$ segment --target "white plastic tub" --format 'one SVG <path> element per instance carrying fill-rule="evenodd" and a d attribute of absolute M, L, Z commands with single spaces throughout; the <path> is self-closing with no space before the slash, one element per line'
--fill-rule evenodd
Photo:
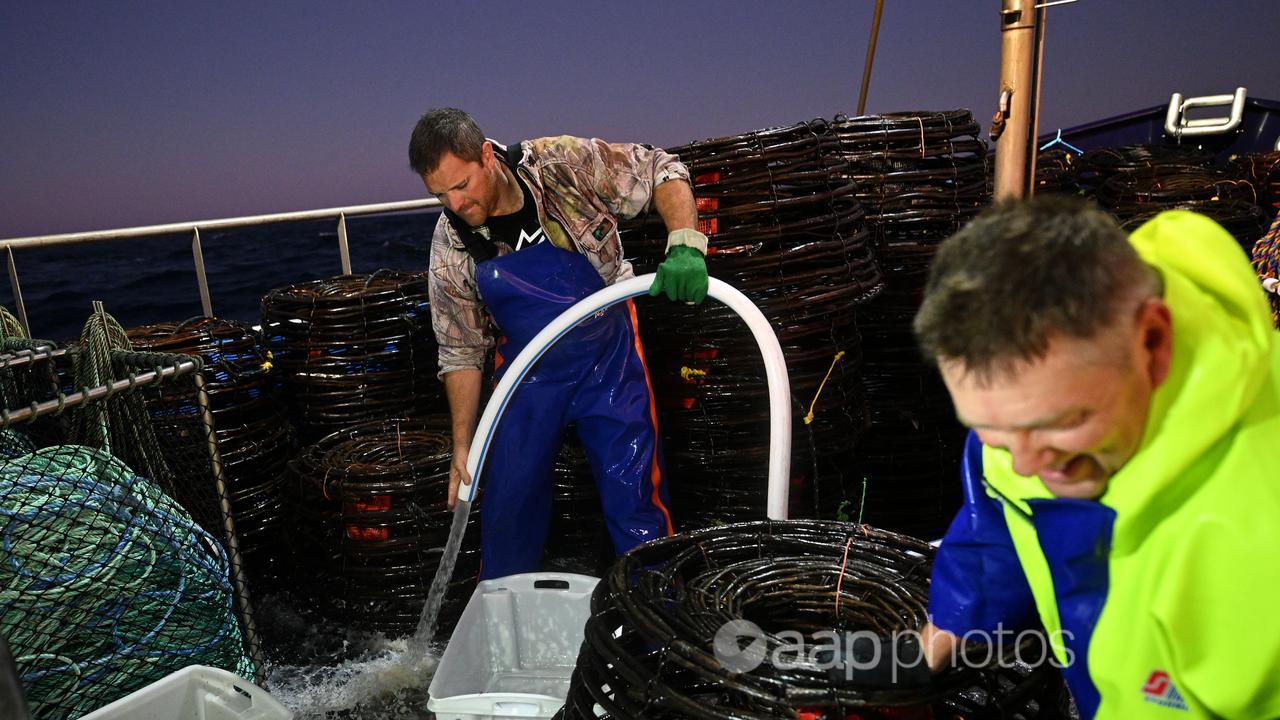
<path fill-rule="evenodd" d="M 570 679 L 584 635 L 584 626 L 590 614 L 590 598 L 598 580 L 592 577 L 565 573 L 529 573 L 480 582 L 466 606 L 430 684 L 428 707 L 441 720 L 497 720 L 509 718 L 550 718 L 564 705 Z"/>
<path fill-rule="evenodd" d="M 84 716 L 80 720 L 291 720 L 293 714 L 262 689 L 229 671 L 193 664 Z"/>

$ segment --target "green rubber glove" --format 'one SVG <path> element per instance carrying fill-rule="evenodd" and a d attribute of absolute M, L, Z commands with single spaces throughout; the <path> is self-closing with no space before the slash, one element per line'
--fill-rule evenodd
<path fill-rule="evenodd" d="M 665 292 L 669 300 L 699 303 L 705 299 L 709 284 L 708 272 L 703 254 L 697 248 L 676 244 L 669 249 L 666 258 L 658 267 L 655 279 L 649 291 L 650 295 L 655 297 Z"/>

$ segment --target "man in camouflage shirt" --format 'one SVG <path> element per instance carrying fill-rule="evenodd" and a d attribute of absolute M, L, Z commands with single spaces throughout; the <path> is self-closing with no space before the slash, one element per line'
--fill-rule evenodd
<path fill-rule="evenodd" d="M 499 330 L 497 372 L 559 314 L 594 291 L 634 275 L 618 238 L 618 223 L 652 208 L 660 214 L 669 232 L 668 250 L 650 294 L 664 292 L 673 300 L 700 302 L 707 292 L 706 237 L 696 230 L 696 212 L 687 170 L 674 156 L 647 146 L 565 136 L 524 141 L 508 148 L 487 139 L 466 112 L 447 108 L 429 112 L 417 123 L 409 147 L 411 168 L 445 207 L 432 238 L 429 287 L 434 329 L 438 338 L 440 372 L 450 404 L 454 450 L 447 503 L 453 508 L 460 483 L 470 483 L 465 466 L 476 423 L 485 357 Z M 599 487 L 611 538 L 617 553 L 672 532 L 652 391 L 630 301 L 585 321 L 553 346 L 530 372 L 508 406 L 489 449 L 482 531 L 482 579 L 537 570 L 550 521 L 551 474 L 566 424 L 575 423 Z"/>

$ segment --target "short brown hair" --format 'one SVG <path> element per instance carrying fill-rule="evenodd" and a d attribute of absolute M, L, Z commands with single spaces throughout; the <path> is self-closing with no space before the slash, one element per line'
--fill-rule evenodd
<path fill-rule="evenodd" d="M 1095 206 L 1074 198 L 1047 196 L 1031 200 L 1003 202 L 983 212 L 940 246 L 932 265 L 923 300 L 912 325 L 922 350 L 931 361 L 957 361 L 982 380 L 1010 370 L 1016 363 L 1043 357 L 1054 334 L 1089 339 L 1113 323 L 1127 298 L 1161 293 L 1157 272 L 1143 262 L 1113 219 Z"/>
<path fill-rule="evenodd" d="M 425 113 L 414 128 L 409 145 L 410 166 L 417 175 L 422 176 L 434 170 L 445 152 L 449 152 L 466 161 L 479 161 L 485 137 L 476 122 L 464 111 L 454 108 L 438 108 Z"/>

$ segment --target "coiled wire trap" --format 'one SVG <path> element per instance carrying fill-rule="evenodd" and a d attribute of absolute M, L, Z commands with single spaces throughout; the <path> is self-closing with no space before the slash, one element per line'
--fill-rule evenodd
<path fill-rule="evenodd" d="M 452 447 L 445 424 L 399 419 L 362 423 L 329 435 L 303 450 L 289 465 L 289 487 L 297 515 L 292 539 L 299 591 L 321 614 L 364 628 L 401 636 L 415 630 L 448 535 L 453 515 L 445 506 Z M 443 617 L 455 619 L 473 587 L 479 568 L 479 511 L 472 511 Z"/>
<path fill-rule="evenodd" d="M 592 598 L 592 610 L 561 718 L 567 720 L 590 718 L 723 720 L 808 717 L 915 718 L 932 709 L 945 717 L 958 712 L 980 716 L 1016 709 L 1003 703 L 1017 686 L 1020 709 L 1036 711 L 1061 699 L 1061 680 L 1052 671 L 953 669 L 940 673 L 928 687 L 880 689 L 833 681 L 826 668 L 790 649 L 797 646 L 783 631 L 800 632 L 810 649 L 820 642 L 818 633 L 869 631 L 881 636 L 921 627 L 926 620 L 928 581 L 933 549 L 921 541 L 863 525 L 810 521 L 760 521 L 700 530 L 647 543 L 624 555 L 601 580 Z M 727 667 L 716 647 L 723 627 L 744 622 L 754 625 L 764 645 L 760 665 Z"/>
<path fill-rule="evenodd" d="M 1280 208 L 1280 150 L 1271 152 L 1241 155 L 1230 158 L 1227 164 L 1228 172 L 1249 182 L 1256 189 L 1259 204 L 1263 206 L 1264 211 L 1269 210 L 1266 214 L 1273 216 L 1276 210 Z"/>
<path fill-rule="evenodd" d="M 1266 218 L 1257 203 L 1257 193 L 1250 183 L 1221 170 L 1210 168 L 1176 168 L 1140 169 L 1114 175 L 1097 189 L 1095 197 L 1120 223 L 1123 228 L 1131 231 L 1163 211 L 1173 209 L 1191 210 L 1211 218 L 1228 230 L 1248 253 L 1266 229 Z"/>
<path fill-rule="evenodd" d="M 744 292 L 770 321 L 785 351 L 795 404 L 792 514 L 833 516 L 842 501 L 856 491 L 844 473 L 848 457 L 867 421 L 859 368 L 862 350 L 853 312 L 884 288 L 853 183 L 823 120 L 691 143 L 671 149 L 690 168 L 702 231 L 708 235 L 707 271 Z M 767 423 L 767 385 L 756 345 L 737 316 L 712 301 L 692 308 L 661 301 L 641 305 L 642 331 L 658 404 L 678 526 L 699 527 L 761 516 L 764 512 Z M 661 260 L 667 234 L 659 224 L 633 227 L 625 242 L 639 273 L 652 271 Z"/>
<path fill-rule="evenodd" d="M 307 282 L 273 290 L 262 299 L 263 340 L 277 371 L 290 414 L 304 443 L 361 421 L 424 413 L 439 406 L 443 389 L 436 377 L 436 344 L 431 325 L 426 275 L 384 270 L 368 275 L 349 275 Z"/>
<path fill-rule="evenodd" d="M 836 117 L 831 129 L 858 188 L 885 281 L 885 292 L 856 313 L 864 350 L 863 373 L 872 424 L 853 461 L 853 474 L 863 482 L 863 493 L 846 515 L 883 527 L 923 537 L 937 537 L 945 530 L 959 501 L 956 479 L 964 431 L 955 419 L 950 399 L 936 372 L 920 356 L 911 328 L 936 247 L 988 204 L 986 148 L 977 123 L 968 110 L 906 112 L 851 118 Z"/>
<path fill-rule="evenodd" d="M 1207 168 L 1212 164 L 1213 156 L 1211 152 L 1189 145 L 1136 144 L 1101 148 L 1088 151 L 1078 159 L 1076 175 L 1076 184 L 1085 195 L 1092 195 L 1110 179 L 1118 175 L 1145 171 L 1168 175 L 1174 175 L 1182 171 Z"/>
<path fill-rule="evenodd" d="M 278 409 L 278 400 L 272 391 L 271 364 L 261 346 L 258 334 L 245 323 L 214 318 L 196 317 L 180 323 L 163 323 L 127 330 L 129 341 L 136 350 L 201 355 L 219 451 L 247 572 L 255 584 L 276 583 L 286 571 L 287 559 L 282 552 L 282 526 L 285 516 L 281 483 L 291 448 L 289 426 Z M 173 420 L 195 412 L 188 399 L 164 387 L 155 398 L 149 398 L 146 406 L 159 427 L 164 427 Z M 181 457 L 165 457 L 171 465 L 181 464 Z M 181 471 L 192 475 L 200 468 L 185 468 Z"/>

